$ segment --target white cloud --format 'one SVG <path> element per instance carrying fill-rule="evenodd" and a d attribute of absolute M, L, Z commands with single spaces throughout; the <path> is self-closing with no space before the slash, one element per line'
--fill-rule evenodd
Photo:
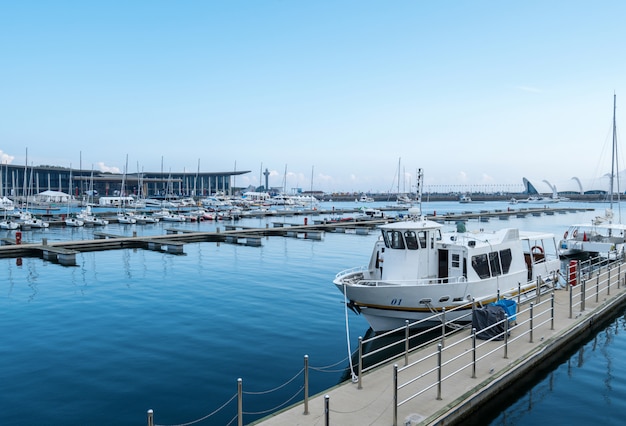
<path fill-rule="evenodd" d="M 111 166 L 107 166 L 102 162 L 98 162 L 97 165 L 98 169 L 102 172 L 119 173 L 121 173 L 121 170 L 117 167 Z"/>
<path fill-rule="evenodd" d="M 1 150 L 0 151 L 0 164 L 11 164 L 15 158 L 15 157 L 8 154 L 7 154 Z"/>

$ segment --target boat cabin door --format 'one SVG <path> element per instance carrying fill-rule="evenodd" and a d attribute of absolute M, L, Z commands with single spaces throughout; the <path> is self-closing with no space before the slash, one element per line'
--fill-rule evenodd
<path fill-rule="evenodd" d="M 467 271 L 462 249 L 454 249 L 450 250 L 439 250 L 439 277 L 442 282 L 453 282 L 462 281 L 462 277 L 467 277 Z"/>

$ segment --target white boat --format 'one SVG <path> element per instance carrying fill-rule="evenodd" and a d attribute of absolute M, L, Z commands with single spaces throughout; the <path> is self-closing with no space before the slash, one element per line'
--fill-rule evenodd
<path fill-rule="evenodd" d="M 92 212 L 91 208 L 88 204 L 85 209 L 82 209 L 80 213 L 78 213 L 76 217 L 80 220 L 84 222 L 84 224 L 94 226 L 106 226 L 109 222 L 108 220 L 95 216 Z"/>
<path fill-rule="evenodd" d="M 616 95 L 614 95 L 613 124 L 612 159 L 609 195 L 610 207 L 605 211 L 605 215 L 594 219 L 590 224 L 576 224 L 569 227 L 559 245 L 561 255 L 565 258 L 584 258 L 600 256 L 606 258 L 612 258 L 624 256 L 626 243 L 626 226 L 621 223 L 621 216 L 616 222 L 613 211 L 614 197 L 614 180 L 619 181 L 619 171 L 617 161 L 617 138 L 615 113 L 616 109 Z M 619 191 L 616 205 L 620 206 Z"/>
<path fill-rule="evenodd" d="M 81 220 L 74 217 L 67 217 L 65 220 L 65 221 L 66 226 L 73 227 L 80 227 L 84 226 L 84 222 Z"/>
<path fill-rule="evenodd" d="M 364 194 L 359 199 L 355 199 L 355 202 L 373 202 L 375 201 L 374 198 L 368 196 Z"/>
<path fill-rule="evenodd" d="M 176 213 L 168 212 L 167 214 L 163 214 L 160 218 L 162 221 L 173 222 L 183 222 L 187 221 L 187 219 L 184 215 Z"/>
<path fill-rule="evenodd" d="M 137 223 L 143 224 L 148 223 L 157 223 L 161 220 L 159 218 L 151 215 L 141 214 L 134 214 L 134 218 L 135 218 Z"/>
<path fill-rule="evenodd" d="M 459 202 L 462 203 L 471 203 L 472 201 L 470 195 L 465 194 L 467 195 L 463 195 L 459 198 Z"/>
<path fill-rule="evenodd" d="M 5 196 L 0 198 L 0 211 L 13 211 L 14 209 L 14 202 Z"/>
<path fill-rule="evenodd" d="M 555 285 L 560 267 L 555 235 L 544 233 L 523 233 L 513 227 L 496 231 L 465 232 L 464 225 L 459 224 L 454 232 L 442 232 L 442 224 L 428 220 L 419 214 L 419 209 L 411 209 L 408 220 L 381 225 L 381 235 L 374 245 L 368 265 L 346 270 L 337 274 L 333 282 L 344 295 L 348 306 L 365 317 L 374 331 L 385 331 L 405 326 L 405 321 L 413 322 L 425 319 L 445 310 L 446 320 L 471 321 L 472 302 L 484 304 L 496 301 L 499 295 L 503 297 L 517 295 L 519 287 L 524 290 L 536 287 L 539 277 L 546 286 Z M 433 326 L 426 321 L 418 327 Z"/>
<path fill-rule="evenodd" d="M 133 215 L 129 213 L 123 212 L 121 212 L 117 214 L 118 223 L 123 224 L 134 224 L 137 222 Z"/>
<path fill-rule="evenodd" d="M 31 217 L 23 221 L 23 227 L 38 228 L 47 228 L 49 227 L 49 223 L 35 217 Z"/>
<path fill-rule="evenodd" d="M 0 229 L 9 230 L 15 230 L 19 228 L 19 224 L 9 219 L 5 219 L 5 220 L 0 221 Z"/>
<path fill-rule="evenodd" d="M 397 195 L 397 203 L 400 204 L 412 204 L 413 202 L 409 196 L 405 194 L 401 194 Z"/>

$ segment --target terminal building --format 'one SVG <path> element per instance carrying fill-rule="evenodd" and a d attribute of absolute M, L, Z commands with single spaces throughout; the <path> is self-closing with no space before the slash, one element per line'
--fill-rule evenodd
<path fill-rule="evenodd" d="M 0 197 L 5 196 L 18 199 L 39 194 L 45 191 L 56 191 L 66 193 L 78 198 L 89 195 L 104 196 L 141 196 L 147 198 L 182 197 L 200 197 L 216 193 L 233 194 L 236 176 L 251 173 L 249 171 L 203 172 L 164 173 L 158 172 L 145 172 L 125 175 L 91 170 L 82 170 L 51 166 L 34 166 L 30 167 L 7 164 L 2 164 L 0 168 Z"/>

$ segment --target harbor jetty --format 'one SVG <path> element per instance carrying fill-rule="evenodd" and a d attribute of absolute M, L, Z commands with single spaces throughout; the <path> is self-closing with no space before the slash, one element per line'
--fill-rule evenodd
<path fill-rule="evenodd" d="M 236 221 L 223 221 L 214 232 L 206 232 L 170 227 L 164 227 L 166 234 L 153 236 L 121 235 L 97 231 L 93 232 L 94 240 L 48 242 L 45 238 L 40 242 L 28 241 L 19 230 L 14 239 L 6 237 L 0 240 L 0 258 L 38 257 L 67 266 L 76 266 L 76 253 L 83 252 L 122 249 L 141 249 L 163 251 L 173 254 L 184 254 L 184 244 L 206 242 L 261 246 L 263 238 L 275 236 L 321 240 L 324 232 L 366 234 L 372 231 L 378 225 L 402 219 L 409 208 L 393 206 L 375 209 L 385 213 L 380 217 L 368 217 L 367 215 L 345 216 L 346 214 L 363 213 L 361 209 L 349 209 L 282 211 L 253 212 L 249 216 L 256 217 L 276 217 L 282 219 L 267 224 L 265 228 L 255 228 L 238 225 Z M 452 223 L 460 221 L 487 221 L 491 219 L 505 220 L 511 217 L 522 218 L 528 216 L 563 214 L 570 212 L 593 210 L 589 209 L 558 207 L 551 208 L 543 207 L 473 212 L 469 211 L 457 213 L 424 212 L 427 218 L 435 221 Z M 64 221 L 58 218 L 48 218 L 50 226 L 64 226 Z M 296 222 L 285 222 L 286 217 L 304 216 Z M 113 223 L 117 220 L 114 216 L 106 219 Z M 392 211 L 400 214 L 389 215 Z"/>

